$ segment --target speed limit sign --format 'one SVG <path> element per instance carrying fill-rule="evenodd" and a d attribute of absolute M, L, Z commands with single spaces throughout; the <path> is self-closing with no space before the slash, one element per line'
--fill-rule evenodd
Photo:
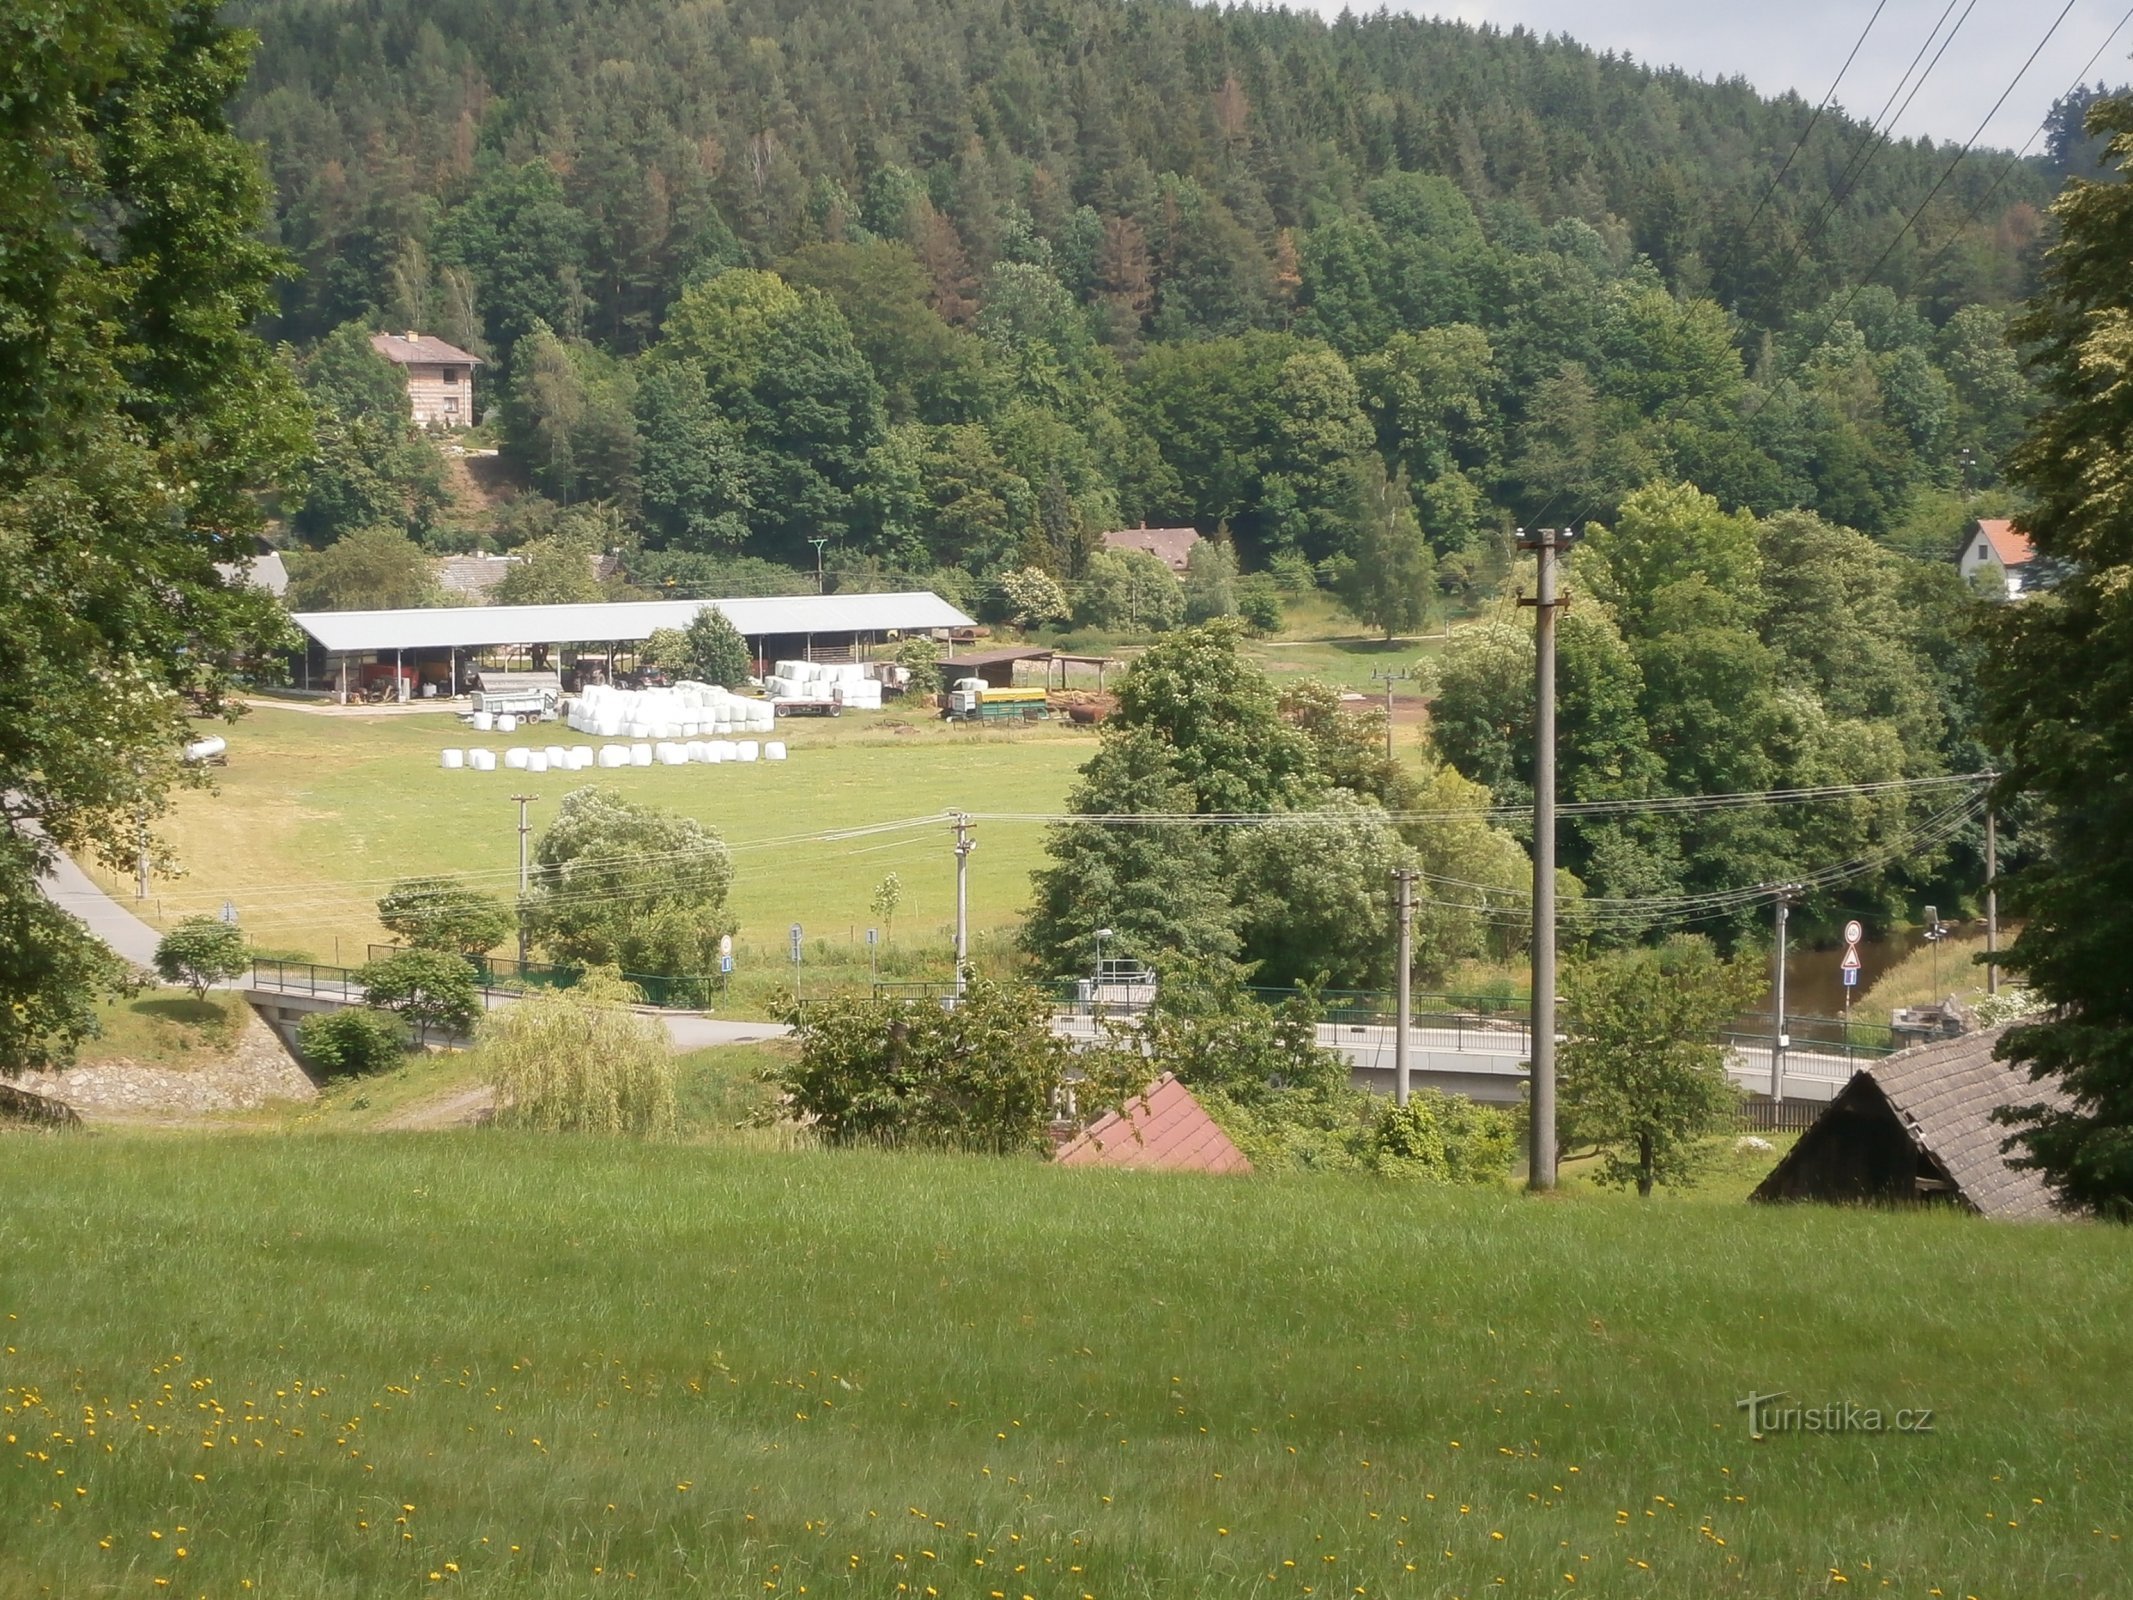
<path fill-rule="evenodd" d="M 1848 944 L 1857 944 L 1863 936 L 1863 925 L 1857 920 L 1851 920 L 1846 923 L 1844 930 L 1844 937 Z"/>

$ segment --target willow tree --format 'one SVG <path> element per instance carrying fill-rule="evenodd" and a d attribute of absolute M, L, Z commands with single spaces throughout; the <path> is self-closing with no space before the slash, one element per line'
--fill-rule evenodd
<path fill-rule="evenodd" d="M 496 1125 L 540 1131 L 657 1137 L 672 1134 L 676 1125 L 676 1072 L 672 1049 L 661 1024 L 630 1009 L 642 996 L 612 968 L 594 968 L 570 988 L 539 991 L 484 1017 L 477 1038 L 480 1065 L 496 1093 Z"/>
<path fill-rule="evenodd" d="M 2023 521 L 2041 568 L 2058 576 L 2055 585 L 2000 608 L 1991 627 L 1984 684 L 1986 731 L 2003 756 L 2001 792 L 2034 796 L 2049 805 L 2049 848 L 2008 881 L 2008 905 L 2024 926 L 2000 964 L 2025 978 L 2050 1011 L 2006 1035 L 2000 1053 L 2061 1094 L 2009 1112 L 2017 1153 L 2077 1205 L 2119 1215 L 2133 1214 L 2133 989 L 2124 980 L 2133 933 L 2133 673 L 2133 313 L 2133 99 L 2099 101 L 2088 127 L 2109 139 L 2110 178 L 2070 181 L 2054 208 L 2060 240 L 2050 253 L 2044 291 L 2015 332 L 2028 345 L 2048 402 L 2010 463 L 2010 475 L 2033 500 Z"/>

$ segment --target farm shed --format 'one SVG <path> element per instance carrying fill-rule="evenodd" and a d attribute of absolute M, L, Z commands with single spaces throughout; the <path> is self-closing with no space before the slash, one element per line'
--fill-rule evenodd
<path fill-rule="evenodd" d="M 461 693 L 471 664 L 482 652 L 575 647 L 575 654 L 612 656 L 617 647 L 635 647 L 662 628 L 686 628 L 706 606 L 721 610 L 747 640 L 759 666 L 771 659 L 849 659 L 861 646 L 890 634 L 922 633 L 969 625 L 969 617 L 928 591 L 902 593 L 657 601 L 296 613 L 293 619 L 310 639 L 300 666 L 300 682 L 343 692 L 373 681 L 400 682 L 403 695 L 421 683 L 435 683 L 441 693 Z"/>
<path fill-rule="evenodd" d="M 1750 1197 L 1757 1201 L 1814 1200 L 1843 1203 L 1951 1203 L 1990 1217 L 2012 1219 L 2051 1217 L 2061 1209 L 2039 1174 L 2012 1166 L 2001 1147 L 2011 1130 L 1992 1119 L 2001 1106 L 2056 1100 L 2049 1086 L 2030 1082 L 2025 1072 L 1993 1057 L 2004 1028 L 1923 1044 L 1860 1069 Z"/>
<path fill-rule="evenodd" d="M 1130 1167 L 1218 1173 L 1249 1173 L 1251 1164 L 1182 1083 L 1168 1072 L 1122 1108 L 1105 1114 L 1058 1150 L 1054 1158 L 1060 1165 Z"/>

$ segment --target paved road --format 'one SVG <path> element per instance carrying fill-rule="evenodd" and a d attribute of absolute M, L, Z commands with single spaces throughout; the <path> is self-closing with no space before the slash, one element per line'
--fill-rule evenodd
<path fill-rule="evenodd" d="M 52 868 L 40 880 L 39 887 L 49 901 L 80 919 L 96 937 L 126 960 L 151 969 L 160 935 L 96 885 L 66 853 L 56 853 Z"/>

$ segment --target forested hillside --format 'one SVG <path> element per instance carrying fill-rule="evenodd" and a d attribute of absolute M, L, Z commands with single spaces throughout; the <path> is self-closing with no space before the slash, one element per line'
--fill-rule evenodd
<path fill-rule="evenodd" d="M 1341 19 L 1115 0 L 869 4 L 258 0 L 237 9 L 264 41 L 239 115 L 270 158 L 279 238 L 303 268 L 286 288 L 279 331 L 305 349 L 341 325 L 424 329 L 483 353 L 486 401 L 531 481 L 554 506 L 597 505 L 597 518 L 522 507 L 505 539 L 569 528 L 646 547 L 671 573 L 742 555 L 813 565 L 809 539 L 827 536 L 834 565 L 896 575 L 953 567 L 981 579 L 1031 565 L 1078 577 L 1096 531 L 1140 519 L 1229 532 L 1246 570 L 1283 563 L 1332 583 L 1425 540 L 1428 560 L 1392 563 L 1456 593 L 1499 559 L 1507 525 L 1603 517 L 1645 482 L 1691 480 L 1730 510 L 1808 509 L 1881 538 L 1948 520 L 1932 496 L 1988 483 L 2027 406 L 2003 321 L 2026 282 L 2050 172 L 1982 152 L 1942 180 L 1953 150 L 1876 140 L 1846 118 L 1813 110 L 1548 41 L 1392 16 Z M 314 543 L 384 521 L 434 543 L 462 540 L 408 454 L 326 383 L 315 490 L 298 523 Z M 1403 597 L 1357 593 L 1361 612 L 1402 613 Z"/>

